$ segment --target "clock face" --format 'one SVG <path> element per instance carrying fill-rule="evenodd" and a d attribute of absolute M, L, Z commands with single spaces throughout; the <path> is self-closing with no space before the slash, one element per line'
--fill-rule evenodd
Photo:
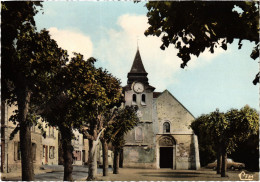
<path fill-rule="evenodd" d="M 142 93 L 144 91 L 144 87 L 142 83 L 140 83 L 138 82 L 134 84 L 134 91 L 138 93 Z"/>

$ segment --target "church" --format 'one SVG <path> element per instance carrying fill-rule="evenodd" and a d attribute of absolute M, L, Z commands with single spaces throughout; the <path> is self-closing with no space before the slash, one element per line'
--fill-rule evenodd
<path fill-rule="evenodd" d="M 196 118 L 167 90 L 160 92 L 155 92 L 155 87 L 151 86 L 148 81 L 147 73 L 144 67 L 139 50 L 138 48 L 130 71 L 127 76 L 127 84 L 124 88 L 125 100 L 125 105 L 138 105 L 138 110 L 137 114 L 140 120 L 137 126 L 125 135 L 125 145 L 123 151 L 123 155 L 124 167 L 143 168 L 153 168 L 157 169 L 161 168 L 184 169 L 199 169 L 200 167 L 198 142 L 197 137 L 189 127 L 190 123 Z"/>

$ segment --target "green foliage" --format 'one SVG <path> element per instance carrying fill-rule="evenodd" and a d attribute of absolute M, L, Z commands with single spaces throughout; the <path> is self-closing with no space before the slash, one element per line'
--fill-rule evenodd
<path fill-rule="evenodd" d="M 237 143 L 237 147 L 235 151 L 231 152 L 232 153 L 228 156 L 231 158 L 235 161 L 241 162 L 244 163 L 247 170 L 258 172 L 259 170 L 259 130 L 258 133 L 254 135 L 252 135 L 246 140 L 242 142 Z"/>
<path fill-rule="evenodd" d="M 210 162 L 213 162 L 216 158 L 216 149 L 217 141 L 219 140 L 215 140 L 213 136 L 208 134 L 210 130 L 209 127 L 210 123 L 212 128 L 212 122 L 210 122 L 209 115 L 201 115 L 201 116 L 197 118 L 194 122 L 191 123 L 191 127 L 196 135 L 198 136 L 199 148 L 200 160 L 201 166 L 205 166 L 206 165 Z M 216 130 L 214 130 L 210 132 L 212 133 Z"/>
<path fill-rule="evenodd" d="M 107 130 L 109 131 L 107 134 L 106 138 L 109 138 L 112 143 L 112 145 L 117 149 L 115 150 L 119 150 L 123 148 L 125 142 L 124 137 L 125 134 L 132 129 L 138 124 L 139 120 L 136 113 L 138 109 L 136 106 L 126 106 L 122 109 L 119 109 L 119 110 L 115 118 L 115 122 L 111 125 L 109 126 Z"/>
<path fill-rule="evenodd" d="M 40 100 L 44 94 L 50 87 L 49 82 L 52 78 L 60 70 L 58 69 L 68 61 L 66 52 L 58 47 L 55 41 L 51 39 L 48 31 L 44 30 L 36 32 L 35 24 L 33 17 L 37 12 L 36 6 L 41 6 L 41 2 L 2 2 L 2 8 L 3 12 L 2 19 L 3 19 L 2 26 L 2 45 L 3 43 L 2 52 L 2 99 L 7 101 L 9 105 L 17 104 L 19 98 L 21 100 L 23 96 L 19 96 L 24 91 L 31 93 L 29 108 L 29 114 L 25 117 L 30 117 L 30 115 L 35 115 L 32 117 L 36 117 L 36 107 L 41 104 Z M 19 114 L 18 111 L 10 118 L 15 124 L 18 119 L 17 115 Z M 28 123 L 30 121 L 35 121 L 35 119 L 27 119 Z"/>
<path fill-rule="evenodd" d="M 66 66 L 61 66 L 59 73 L 50 80 L 50 87 L 49 91 L 42 99 L 41 115 L 53 126 L 63 127 L 73 129 L 77 129 L 82 130 L 83 127 L 87 127 L 87 132 L 94 137 L 93 130 L 97 133 L 102 130 L 104 125 L 103 122 L 104 120 L 103 115 L 107 109 L 110 109 L 114 105 L 119 103 L 121 96 L 122 89 L 120 86 L 120 81 L 107 72 L 107 71 L 100 68 L 95 68 L 94 64 L 96 60 L 95 58 L 89 58 L 86 62 L 82 55 L 75 53 L 75 55 Z"/>
<path fill-rule="evenodd" d="M 196 135 L 198 135 L 199 146 L 201 151 L 203 155 L 200 156 L 202 161 L 208 161 L 212 160 L 210 155 L 215 155 L 218 148 L 222 145 L 224 145 L 228 153 L 234 152 L 236 149 L 238 144 L 245 142 L 249 138 L 259 133 L 259 125 L 258 120 L 259 116 L 256 110 L 251 108 L 247 105 L 239 110 L 235 109 L 232 109 L 225 113 L 220 113 L 217 109 L 216 111 L 206 115 L 202 115 L 195 120 L 191 123 L 191 127 Z M 215 152 L 211 151 L 214 150 Z"/>
<path fill-rule="evenodd" d="M 180 52 L 176 55 L 181 58 L 183 62 L 181 65 L 182 69 L 186 66 L 192 55 L 198 56 L 207 49 L 212 53 L 214 53 L 215 48 L 220 47 L 227 51 L 227 45 L 232 43 L 234 39 L 239 39 L 238 49 L 242 48 L 242 41 L 245 40 L 253 41 L 255 43 L 255 47 L 252 52 L 251 58 L 255 59 L 259 57 L 259 5 L 257 1 L 231 1 L 227 2 L 217 1 L 186 1 L 182 2 L 178 1 L 170 1 L 172 2 L 164 1 L 151 1 L 146 4 L 148 11 L 147 15 L 150 26 L 145 32 L 145 35 L 161 36 L 162 43 L 161 47 L 162 51 L 172 43 Z M 259 75 L 258 73 L 257 78 L 254 83 L 259 82 Z M 235 8 L 243 10 L 239 13 Z"/>
<path fill-rule="evenodd" d="M 23 34 L 25 29 L 32 29 L 31 32 L 35 30 L 35 25 L 34 16 L 38 11 L 36 6 L 42 6 L 40 2 L 31 2 L 19 1 L 21 2 L 15 1 L 17 2 L 1 2 L 1 55 L 2 59 L 1 63 L 2 69 L 2 79 L 1 83 L 2 87 L 2 91 L 1 95 L 3 100 L 9 99 L 12 102 L 14 102 L 16 95 L 14 92 L 14 87 L 16 87 L 14 81 L 17 76 L 17 73 L 25 67 L 18 68 L 20 67 L 17 64 L 18 61 L 17 56 L 17 47 L 16 43 L 19 37 Z"/>

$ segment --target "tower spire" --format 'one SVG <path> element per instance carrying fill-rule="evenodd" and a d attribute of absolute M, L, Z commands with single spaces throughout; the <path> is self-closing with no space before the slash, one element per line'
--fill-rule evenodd
<path fill-rule="evenodd" d="M 148 84 L 148 80 L 147 76 L 148 74 L 145 69 L 143 64 L 142 61 L 138 47 L 137 46 L 137 51 L 131 68 L 130 72 L 128 74 L 128 82 L 126 83 L 130 84 L 134 82 L 135 81 L 143 82 L 144 83 Z"/>

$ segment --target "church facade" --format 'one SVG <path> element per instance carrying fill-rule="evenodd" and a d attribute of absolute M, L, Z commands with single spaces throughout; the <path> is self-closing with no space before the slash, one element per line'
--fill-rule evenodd
<path fill-rule="evenodd" d="M 140 121 L 136 127 L 125 135 L 126 142 L 123 151 L 124 167 L 151 168 L 193 169 L 197 169 L 200 168 L 198 143 L 197 138 L 193 131 L 188 127 L 194 119 L 194 117 L 167 89 L 163 92 L 154 92 L 155 88 L 149 84 L 147 74 L 143 65 L 139 50 L 137 50 L 132 67 L 128 75 L 128 79 L 127 84 L 124 89 L 126 105 L 138 105 L 138 116 Z"/>

